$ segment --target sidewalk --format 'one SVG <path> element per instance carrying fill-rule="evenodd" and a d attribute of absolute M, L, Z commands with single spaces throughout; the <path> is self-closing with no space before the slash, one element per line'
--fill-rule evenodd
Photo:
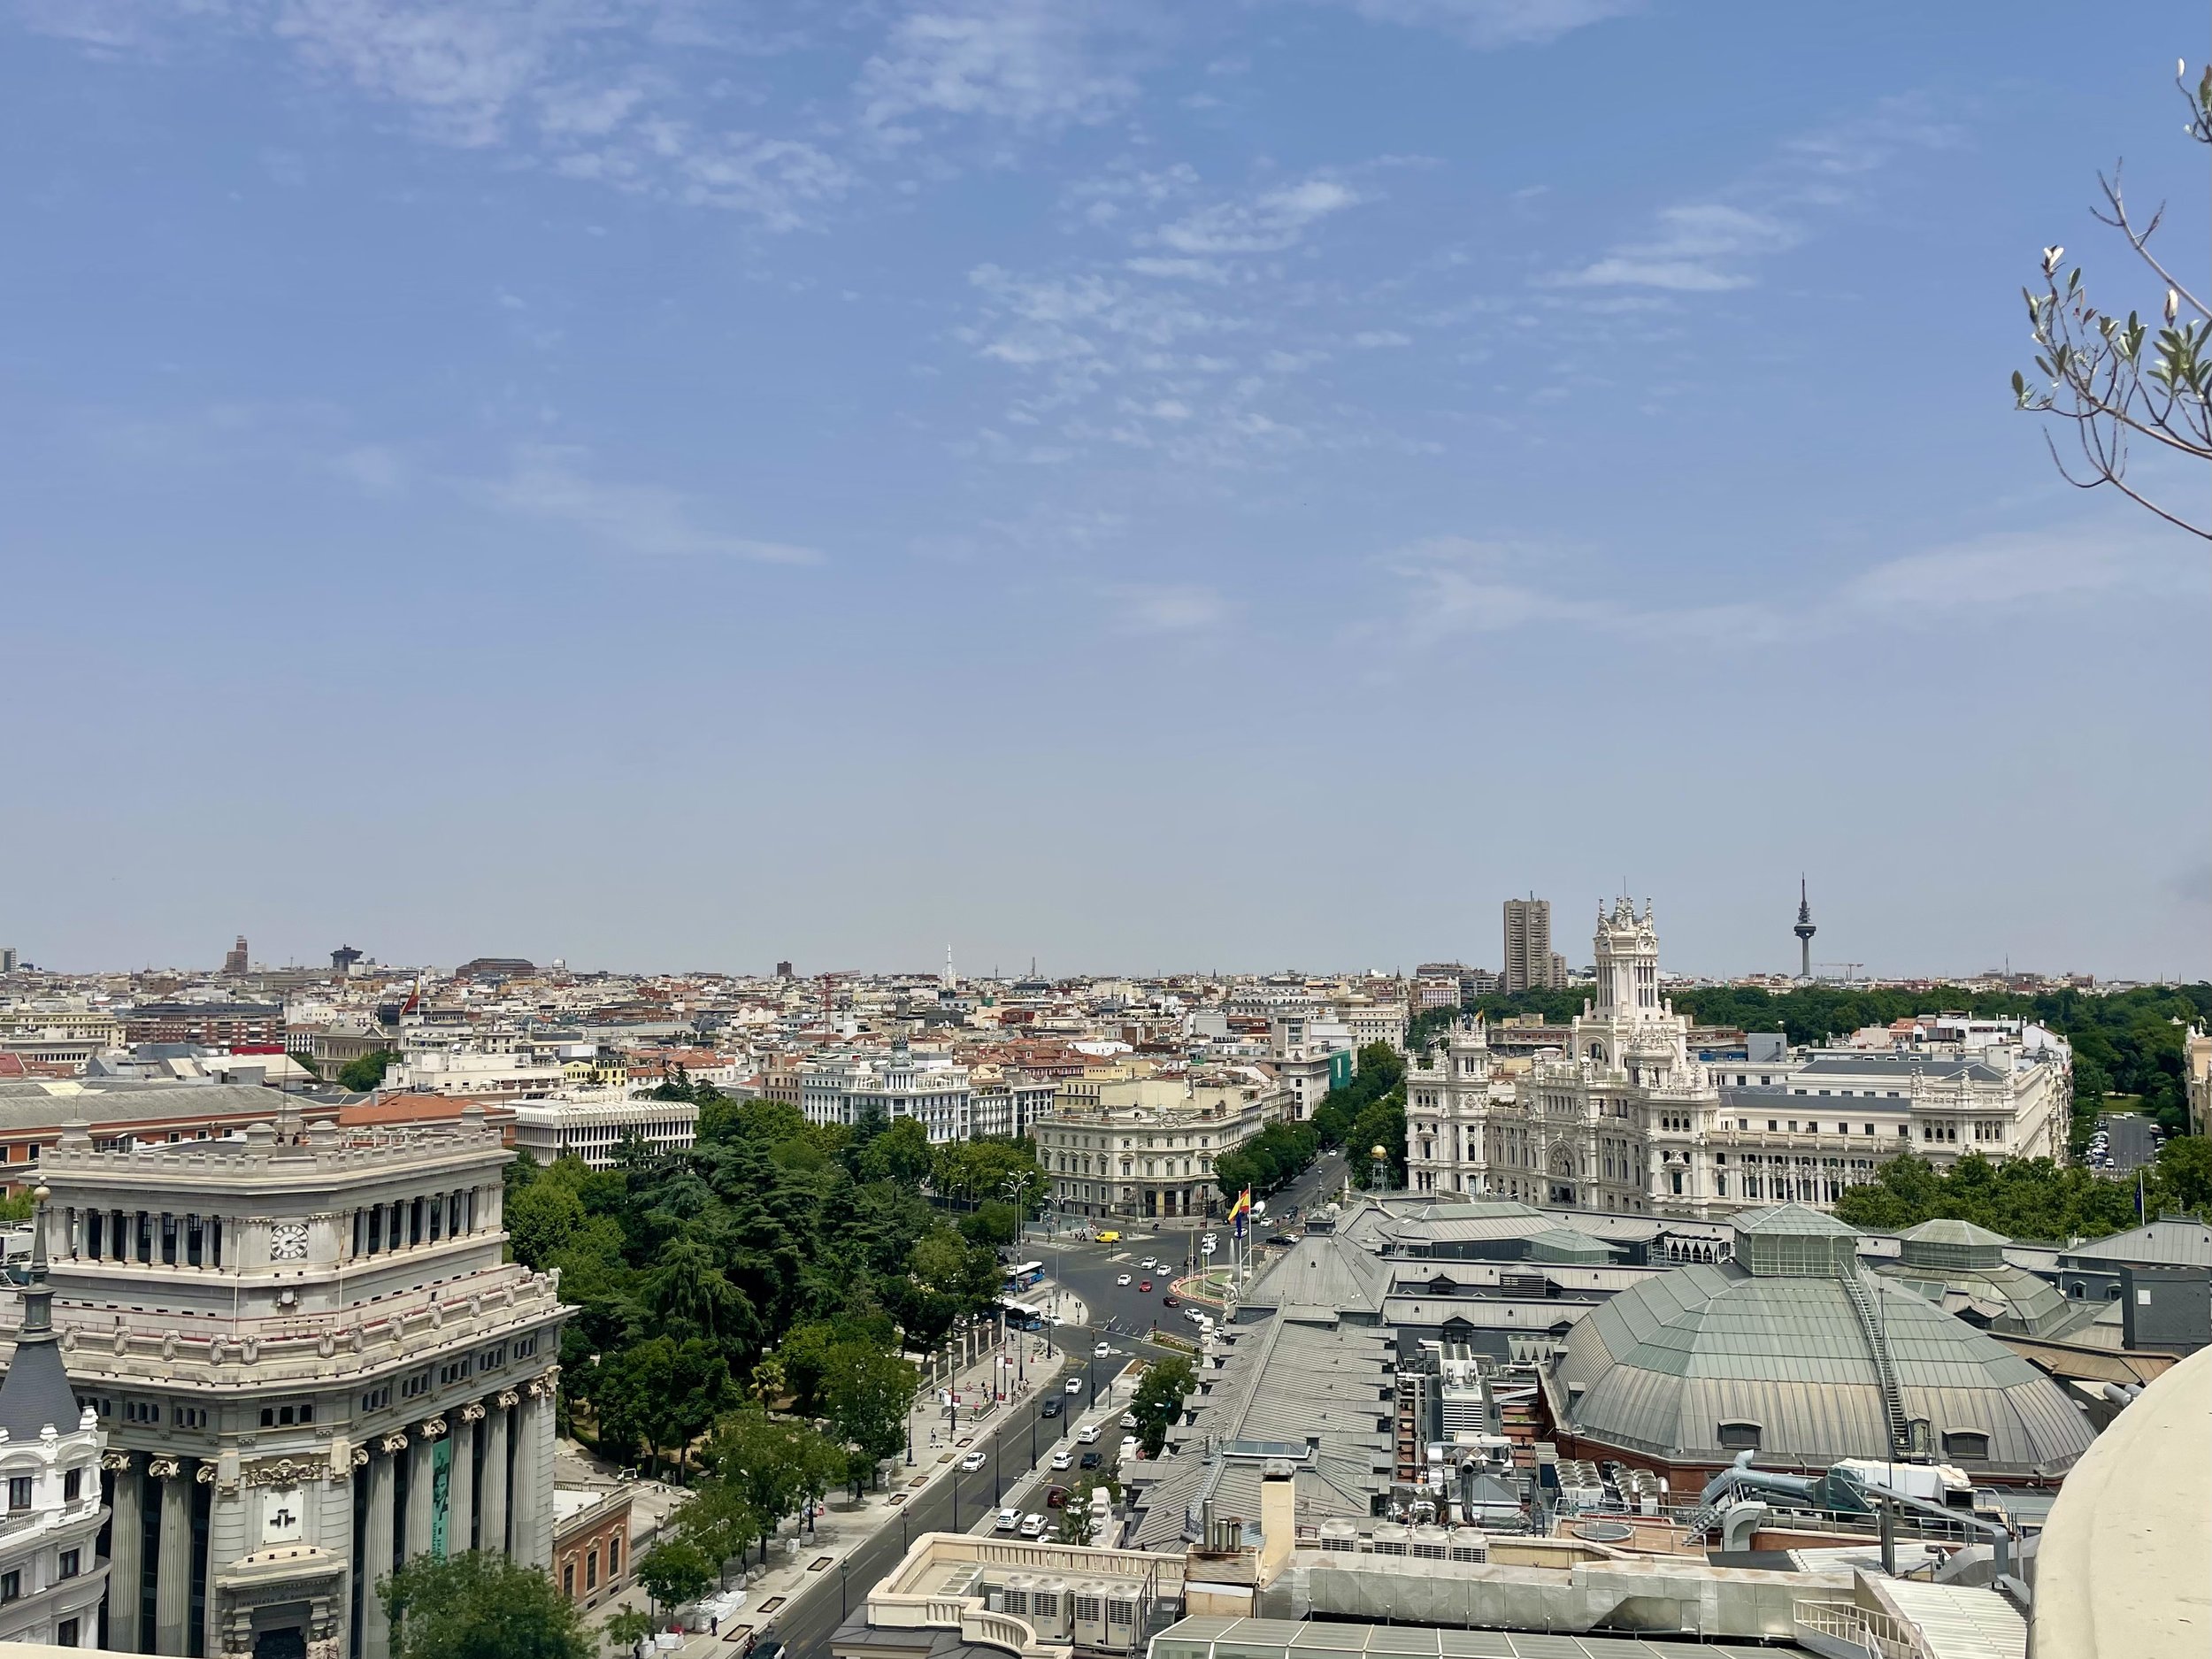
<path fill-rule="evenodd" d="M 816 1584 L 885 1526 L 895 1526 L 905 1504 L 955 1470 L 972 1423 L 986 1428 L 995 1421 L 1006 1394 L 1023 1401 L 1058 1386 L 1064 1357 L 1045 1340 L 1045 1333 L 1009 1333 L 1004 1346 L 986 1346 L 948 1379 L 941 1371 L 933 1386 L 926 1374 L 909 1425 L 914 1462 L 895 1462 L 882 1486 L 854 1503 L 848 1492 L 833 1493 L 810 1532 L 800 1520 L 782 1523 L 762 1565 L 757 1544 L 741 1574 L 733 1571 L 730 1583 L 745 1590 L 744 1607 L 724 1623 L 720 1632 L 688 1632 L 678 1646 L 653 1650 L 689 1659 L 733 1654 L 738 1648 L 725 1644 L 732 1634 L 771 1622 L 787 1601 Z M 632 1560 L 650 1548 L 663 1519 L 688 1495 L 679 1489 L 641 1481 L 633 1513 L 651 1516 L 651 1532 L 633 1523 Z M 649 1609 L 649 1599 L 642 1588 L 634 1585 L 591 1612 L 587 1622 L 595 1629 L 623 1608 Z M 954 1430 L 939 1394 L 949 1385 L 959 1399 L 958 1427 Z M 1087 1311 L 1073 1293 L 1061 1292 L 1062 1302 L 1080 1319 Z"/>

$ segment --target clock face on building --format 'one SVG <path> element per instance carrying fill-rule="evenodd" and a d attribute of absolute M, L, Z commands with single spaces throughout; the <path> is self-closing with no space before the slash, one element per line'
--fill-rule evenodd
<path fill-rule="evenodd" d="M 304 1223 L 280 1223 L 272 1227 L 270 1249 L 273 1259 L 281 1261 L 303 1261 L 308 1254 L 308 1228 Z"/>

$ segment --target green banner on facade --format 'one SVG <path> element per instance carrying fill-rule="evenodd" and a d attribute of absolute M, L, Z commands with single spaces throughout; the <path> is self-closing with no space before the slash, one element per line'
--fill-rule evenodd
<path fill-rule="evenodd" d="M 450 1492 L 452 1445 L 449 1439 L 442 1437 L 434 1443 L 431 1547 L 431 1554 L 441 1560 L 448 1555 L 448 1529 Z"/>

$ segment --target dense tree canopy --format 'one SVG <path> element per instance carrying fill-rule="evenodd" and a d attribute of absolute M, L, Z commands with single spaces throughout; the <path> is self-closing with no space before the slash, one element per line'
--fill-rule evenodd
<path fill-rule="evenodd" d="M 381 1086 L 388 1066 L 403 1057 L 396 1051 L 379 1049 L 358 1056 L 340 1067 L 335 1080 L 340 1087 L 350 1093 L 368 1093 Z"/>
<path fill-rule="evenodd" d="M 614 1169 L 595 1172 L 572 1158 L 541 1169 L 522 1159 L 511 1168 L 507 1214 L 515 1258 L 540 1270 L 559 1269 L 564 1298 L 579 1308 L 564 1337 L 563 1397 L 574 1425 L 613 1457 L 673 1460 L 680 1474 L 719 1419 L 747 1403 L 830 1417 L 841 1454 L 887 1456 L 890 1417 L 902 1420 L 916 1374 L 898 1351 L 933 1348 L 961 1317 L 987 1311 L 996 1301 L 1001 1270 L 989 1246 L 965 1236 L 924 1194 L 938 1159 L 919 1124 L 865 1122 L 851 1129 L 812 1125 L 787 1104 L 731 1101 L 680 1075 L 667 1082 L 702 1107 L 696 1145 L 680 1155 L 626 1146 Z M 1029 1158 L 1025 1143 L 1003 1143 L 988 1156 L 995 1168 Z"/>
<path fill-rule="evenodd" d="M 1178 1356 L 1154 1363 L 1147 1371 L 1136 1392 L 1130 1411 L 1137 1420 L 1141 1446 L 1145 1457 L 1158 1457 L 1169 1430 L 1181 1412 L 1184 1400 L 1197 1386 L 1191 1361 Z"/>
<path fill-rule="evenodd" d="M 1359 1050 L 1357 1069 L 1347 1087 L 1331 1091 L 1315 1112 L 1311 1125 L 1325 1145 L 1346 1147 L 1351 1179 L 1363 1187 L 1370 1185 L 1376 1171 L 1371 1148 L 1379 1144 L 1386 1148 L 1384 1176 L 1386 1187 L 1402 1187 L 1405 1177 L 1405 1059 L 1388 1044 L 1378 1041 Z"/>
<path fill-rule="evenodd" d="M 396 1631 L 394 1651 L 399 1659 L 591 1659 L 595 1645 L 586 1633 L 578 1609 L 557 1592 L 549 1574 L 498 1555 L 471 1552 L 447 1558 L 426 1555 L 410 1562 L 378 1586 Z"/>
<path fill-rule="evenodd" d="M 1872 1183 L 1847 1188 L 1835 1205 L 1839 1217 L 1856 1227 L 1898 1232 L 1935 1217 L 1963 1219 L 2015 1239 L 2059 1242 L 2096 1237 L 2134 1227 L 2139 1221 L 2137 1181 L 2101 1177 L 2078 1165 L 2059 1165 L 2047 1159 L 2016 1159 L 1995 1163 L 1970 1152 L 1941 1173 L 1915 1154 L 1901 1155 L 1886 1164 Z M 2141 1181 L 2141 1218 L 2154 1218 L 2164 1210 L 2202 1210 L 2212 1202 L 2212 1145 L 2201 1138 L 2182 1137 L 2169 1142 Z"/>

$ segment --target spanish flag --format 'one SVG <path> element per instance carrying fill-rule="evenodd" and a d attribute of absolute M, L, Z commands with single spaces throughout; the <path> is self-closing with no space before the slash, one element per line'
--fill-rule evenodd
<path fill-rule="evenodd" d="M 1248 1186 L 1240 1194 L 1230 1210 L 1228 1218 L 1237 1236 L 1242 1237 L 1252 1206 L 1251 1190 Z"/>

